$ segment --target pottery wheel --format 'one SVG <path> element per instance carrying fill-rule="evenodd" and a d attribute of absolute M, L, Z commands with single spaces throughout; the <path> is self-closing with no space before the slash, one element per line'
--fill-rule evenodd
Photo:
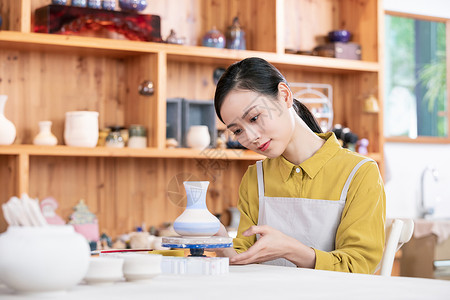
<path fill-rule="evenodd" d="M 191 256 L 204 256 L 203 254 L 205 249 L 229 248 L 233 245 L 231 237 L 221 237 L 217 236 L 207 237 L 179 237 L 162 237 L 162 246 L 165 247 L 175 248 L 190 249 Z"/>

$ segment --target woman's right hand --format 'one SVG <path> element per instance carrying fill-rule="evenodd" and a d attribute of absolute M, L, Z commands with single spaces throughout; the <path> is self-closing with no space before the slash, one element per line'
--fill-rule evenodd
<path fill-rule="evenodd" d="M 233 247 L 229 248 L 219 248 L 214 250 L 214 251 L 218 257 L 229 257 L 229 258 L 233 257 L 237 254 Z M 214 236 L 227 237 L 229 237 L 228 233 L 225 227 L 221 222 L 219 230 Z"/>

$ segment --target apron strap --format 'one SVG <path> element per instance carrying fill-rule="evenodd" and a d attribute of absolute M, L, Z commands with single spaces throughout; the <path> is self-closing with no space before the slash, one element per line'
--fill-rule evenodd
<path fill-rule="evenodd" d="M 263 196 L 264 198 L 264 186 L 263 171 L 262 160 L 256 162 L 257 171 L 258 189 L 259 198 L 260 200 Z"/>
<path fill-rule="evenodd" d="M 350 184 L 355 174 L 361 166 L 365 163 L 369 161 L 373 161 L 372 159 L 368 158 L 366 158 L 359 162 L 354 168 L 347 179 L 345 184 L 341 193 L 340 200 L 341 202 L 345 202 Z"/>

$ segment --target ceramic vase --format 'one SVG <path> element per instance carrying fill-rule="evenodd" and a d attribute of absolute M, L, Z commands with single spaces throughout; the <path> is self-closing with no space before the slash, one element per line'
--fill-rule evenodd
<path fill-rule="evenodd" d="M 51 131 L 52 122 L 50 121 L 42 121 L 38 123 L 40 131 L 39 131 L 38 135 L 34 138 L 33 143 L 33 144 L 38 145 L 44 145 L 53 146 L 57 144 L 57 140 L 56 136 L 53 135 Z"/>
<path fill-rule="evenodd" d="M 79 147 L 94 147 L 97 145 L 99 133 L 98 119 L 99 113 L 92 111 L 74 111 L 70 112 L 66 112 L 65 127 L 64 134 L 64 138 L 66 145 L 70 146 Z"/>
<path fill-rule="evenodd" d="M 185 211 L 176 219 L 173 226 L 175 231 L 180 235 L 194 237 L 208 237 L 217 233 L 220 227 L 220 221 L 212 214 L 208 210 L 206 204 L 206 199 L 207 189 L 209 185 L 209 181 L 185 181 L 183 183 L 186 191 L 187 199 L 187 203 Z"/>
<path fill-rule="evenodd" d="M 203 149 L 209 146 L 211 140 L 210 135 L 208 130 L 208 126 L 204 125 L 195 125 L 197 126 L 192 126 L 190 127 L 186 137 L 186 142 L 188 147 L 202 150 Z"/>
<path fill-rule="evenodd" d="M 0 95 L 0 145 L 10 145 L 14 142 L 16 135 L 16 129 L 13 123 L 6 118 L 4 114 L 4 109 L 8 96 L 6 95 Z"/>
<path fill-rule="evenodd" d="M 212 30 L 208 31 L 204 36 L 202 40 L 202 45 L 208 47 L 220 48 L 224 48 L 225 46 L 226 40 L 224 35 L 218 30 L 214 27 L 213 26 Z"/>
<path fill-rule="evenodd" d="M 119 0 L 119 6 L 122 10 L 127 11 L 143 11 L 147 6 L 147 0 Z"/>
<path fill-rule="evenodd" d="M 85 275 L 88 269 L 90 253 L 88 244 L 84 237 L 74 231 L 73 226 L 60 226 L 54 225 L 37 227 L 25 226 L 9 226 L 6 232 L 0 235 L 0 275 L 0 281 L 20 293 L 52 293 L 65 291 L 78 284 Z"/>

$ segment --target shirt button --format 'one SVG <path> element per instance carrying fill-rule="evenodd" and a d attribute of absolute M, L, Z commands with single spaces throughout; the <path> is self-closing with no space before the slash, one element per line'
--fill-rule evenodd
<path fill-rule="evenodd" d="M 299 173 L 300 173 L 300 168 L 296 168 L 296 172 Z"/>

